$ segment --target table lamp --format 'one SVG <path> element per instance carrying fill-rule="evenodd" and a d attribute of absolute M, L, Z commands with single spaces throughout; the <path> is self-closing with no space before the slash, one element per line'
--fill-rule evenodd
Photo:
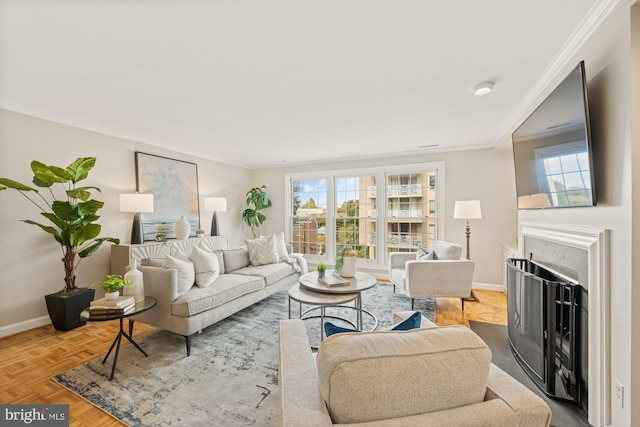
<path fill-rule="evenodd" d="M 145 194 L 135 193 L 133 194 L 120 194 L 120 212 L 124 212 L 135 213 L 134 219 L 132 224 L 131 239 L 131 244 L 140 244 L 144 242 L 143 231 L 140 214 L 141 212 L 149 213 L 154 211 L 154 200 L 152 194 Z"/>
<path fill-rule="evenodd" d="M 208 211 L 213 211 L 211 226 L 211 236 L 220 236 L 220 230 L 217 216 L 217 212 L 226 212 L 227 208 L 227 199 L 224 197 L 211 197 L 204 199 L 204 209 Z"/>

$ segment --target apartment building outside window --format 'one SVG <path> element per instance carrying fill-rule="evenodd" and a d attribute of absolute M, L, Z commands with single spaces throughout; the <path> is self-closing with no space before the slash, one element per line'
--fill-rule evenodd
<path fill-rule="evenodd" d="M 295 251 L 305 254 L 311 263 L 323 261 L 333 265 L 336 252 L 347 246 L 352 247 L 358 255 L 360 267 L 383 268 L 387 262 L 388 254 L 393 251 L 415 251 L 421 246 L 427 246 L 437 238 L 443 227 L 438 221 L 440 208 L 444 197 L 442 184 L 438 178 L 444 176 L 444 163 L 433 163 L 373 170 L 328 171 L 308 174 L 291 174 L 286 177 L 287 195 L 289 193 L 287 229 L 288 237 Z"/>

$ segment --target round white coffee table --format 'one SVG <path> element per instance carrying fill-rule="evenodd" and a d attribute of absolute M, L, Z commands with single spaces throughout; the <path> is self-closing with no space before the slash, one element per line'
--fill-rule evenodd
<path fill-rule="evenodd" d="M 291 300 L 297 301 L 303 304 L 313 305 L 317 306 L 300 313 L 300 318 L 314 318 L 319 316 L 306 316 L 309 312 L 320 309 L 321 327 L 321 332 L 320 336 L 322 342 L 323 336 L 323 326 L 325 317 L 336 318 L 336 316 L 327 316 L 325 308 L 329 306 L 339 306 L 356 310 L 357 319 L 356 324 L 345 318 L 338 317 L 356 328 L 362 330 L 363 326 L 363 314 L 368 315 L 373 320 L 374 324 L 371 330 L 375 330 L 378 325 L 378 319 L 370 312 L 362 308 L 362 291 L 369 289 L 375 286 L 376 280 L 373 276 L 358 271 L 355 276 L 351 278 L 347 278 L 350 284 L 334 286 L 328 286 L 318 281 L 318 272 L 311 272 L 301 276 L 299 280 L 300 286 L 293 286 L 289 291 L 289 317 L 291 317 Z M 355 300 L 355 307 L 341 305 Z M 325 273 L 329 275 L 333 272 L 329 270 Z"/>

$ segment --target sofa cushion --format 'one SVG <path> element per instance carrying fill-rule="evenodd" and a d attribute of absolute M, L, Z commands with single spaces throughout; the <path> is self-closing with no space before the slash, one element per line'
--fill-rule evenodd
<path fill-rule="evenodd" d="M 232 274 L 221 275 L 212 285 L 206 288 L 193 287 L 190 291 L 179 296 L 171 305 L 171 313 L 176 316 L 183 317 L 189 317 L 216 307 L 240 297 L 244 295 L 264 288 L 264 282 L 262 278 Z"/>
<path fill-rule="evenodd" d="M 485 343 L 473 332 L 462 326 L 452 326 L 405 331 L 378 331 L 353 334 L 336 334 L 323 341 L 317 355 L 317 367 L 321 394 L 328 408 L 334 423 L 363 423 L 438 411 L 483 402 L 491 359 L 491 352 Z"/>
<path fill-rule="evenodd" d="M 277 262 L 277 263 L 258 266 L 250 266 L 234 271 L 234 274 L 260 277 L 264 279 L 267 286 L 271 285 L 280 280 L 296 272 L 294 268 L 291 264 L 283 262 Z"/>
<path fill-rule="evenodd" d="M 224 261 L 224 273 L 231 273 L 241 268 L 246 267 L 250 265 L 249 255 L 248 251 L 246 247 L 241 247 L 236 249 L 230 249 L 222 250 L 223 257 Z"/>
<path fill-rule="evenodd" d="M 249 239 L 245 240 L 249 255 L 250 265 L 257 266 L 274 263 L 279 261 L 278 251 L 277 251 L 275 234 L 267 237 L 262 237 L 255 239 Z"/>
<path fill-rule="evenodd" d="M 179 295 L 186 292 L 194 285 L 195 277 L 195 271 L 193 263 L 183 254 L 177 253 L 175 257 L 170 255 L 165 256 L 162 267 L 166 269 L 175 269 L 177 272 L 177 291 Z"/>
<path fill-rule="evenodd" d="M 442 241 L 433 241 L 430 246 L 430 250 L 434 253 L 434 259 L 443 260 L 457 260 L 461 258 L 462 252 L 462 248 L 460 245 L 448 242 Z"/>
<path fill-rule="evenodd" d="M 195 284 L 201 288 L 207 287 L 214 283 L 220 273 L 218 258 L 215 254 L 199 247 L 195 246 L 192 251 L 189 258 L 193 262 L 195 271 Z"/>

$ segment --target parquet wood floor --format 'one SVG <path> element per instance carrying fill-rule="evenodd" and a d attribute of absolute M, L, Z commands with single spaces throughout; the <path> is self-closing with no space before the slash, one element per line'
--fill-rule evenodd
<path fill-rule="evenodd" d="M 124 425 L 117 420 L 91 404 L 57 384 L 51 377 L 93 359 L 105 355 L 118 331 L 118 320 L 108 322 L 89 322 L 84 326 L 73 331 L 63 332 L 56 331 L 49 325 L 0 339 L 0 403 L 7 404 L 55 404 L 66 403 L 70 405 L 70 427 L 91 426 L 107 427 Z M 506 294 L 494 291 L 475 290 L 479 302 L 466 302 L 464 314 L 460 308 L 460 300 L 452 298 L 439 298 L 436 302 L 436 324 L 441 325 L 461 324 L 469 327 L 469 320 L 506 325 L 507 319 L 506 302 Z M 137 339 L 155 332 L 157 328 L 138 322 L 135 326 L 134 335 Z M 125 339 L 121 345 L 131 345 Z M 107 362 L 112 361 L 112 355 Z"/>

